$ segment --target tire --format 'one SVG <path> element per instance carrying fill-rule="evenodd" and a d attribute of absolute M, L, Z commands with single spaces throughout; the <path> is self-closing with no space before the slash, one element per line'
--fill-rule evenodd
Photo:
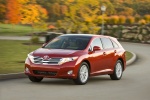
<path fill-rule="evenodd" d="M 87 83 L 89 76 L 89 65 L 85 62 L 83 62 L 80 66 L 79 71 L 78 69 L 78 74 L 77 79 L 75 79 L 73 80 L 75 84 L 79 85 L 83 85 Z"/>
<path fill-rule="evenodd" d="M 123 65 L 121 61 L 119 59 L 116 63 L 113 74 L 110 74 L 110 78 L 113 80 L 120 80 L 122 76 L 123 72 Z"/>
<path fill-rule="evenodd" d="M 29 81 L 36 82 L 41 82 L 43 78 L 44 77 L 39 77 L 29 76 L 27 77 L 31 80 Z"/>

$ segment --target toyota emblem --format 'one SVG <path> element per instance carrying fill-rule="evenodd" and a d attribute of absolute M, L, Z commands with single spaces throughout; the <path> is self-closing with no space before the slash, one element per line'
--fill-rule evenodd
<path fill-rule="evenodd" d="M 49 56 L 47 55 L 43 57 L 45 59 L 43 60 L 48 60 L 49 58 Z"/>

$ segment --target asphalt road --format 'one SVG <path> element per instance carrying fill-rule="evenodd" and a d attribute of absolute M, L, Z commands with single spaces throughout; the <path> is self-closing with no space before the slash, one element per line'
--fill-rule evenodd
<path fill-rule="evenodd" d="M 31 36 L 0 36 L 0 40 L 30 40 L 31 38 Z M 40 37 L 40 41 L 45 41 L 45 37 Z"/>
<path fill-rule="evenodd" d="M 136 53 L 138 57 L 138 60 L 133 64 L 127 67 L 127 68 L 123 75 L 122 79 L 118 81 L 114 81 L 110 80 L 109 76 L 102 76 L 94 77 L 90 78 L 87 84 L 85 85 L 74 85 L 74 84 L 71 80 L 59 79 L 45 79 L 40 83 L 34 83 L 30 82 L 27 78 L 21 79 L 16 79 L 10 80 L 0 81 L 0 100 L 150 100 L 150 49 L 150 45 L 142 44 L 122 43 L 126 50 L 128 50 Z"/>

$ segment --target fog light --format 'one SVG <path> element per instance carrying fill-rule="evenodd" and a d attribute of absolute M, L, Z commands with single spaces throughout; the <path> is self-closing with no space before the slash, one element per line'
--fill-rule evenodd
<path fill-rule="evenodd" d="M 70 75 L 74 72 L 71 70 L 70 71 L 69 70 L 67 74 Z"/>
<path fill-rule="evenodd" d="M 28 72 L 29 72 L 29 70 L 26 66 L 25 71 Z"/>

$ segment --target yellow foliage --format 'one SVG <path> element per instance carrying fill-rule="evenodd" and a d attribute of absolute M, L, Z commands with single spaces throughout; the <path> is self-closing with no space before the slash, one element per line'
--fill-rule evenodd
<path fill-rule="evenodd" d="M 122 15 L 123 16 L 119 16 L 119 23 L 121 24 L 125 24 L 126 20 L 126 17 Z"/>
<path fill-rule="evenodd" d="M 135 18 L 132 16 L 128 16 L 127 19 L 127 23 L 132 24 L 135 22 Z"/>
<path fill-rule="evenodd" d="M 22 4 L 32 3 L 36 3 L 36 0 L 18 0 L 19 3 Z"/>
<path fill-rule="evenodd" d="M 150 23 L 150 15 L 145 15 L 144 18 L 147 23 Z"/>
<path fill-rule="evenodd" d="M 41 22 L 42 20 L 47 18 L 47 13 L 46 9 L 42 8 L 40 5 L 32 4 L 28 4 L 30 5 L 24 5 L 22 10 L 21 8 L 22 15 L 22 19 L 21 22 L 24 24 L 32 24 Z"/>
<path fill-rule="evenodd" d="M 28 0 L 19 0 L 17 1 L 21 4 L 25 4 L 30 1 Z"/>
<path fill-rule="evenodd" d="M 140 25 L 145 25 L 146 24 L 146 20 L 142 19 L 138 22 Z"/>
<path fill-rule="evenodd" d="M 118 24 L 119 22 L 119 17 L 115 15 L 113 16 L 111 16 L 110 19 L 110 23 L 113 24 Z"/>
<path fill-rule="evenodd" d="M 68 2 L 74 2 L 74 0 L 68 0 Z"/>

